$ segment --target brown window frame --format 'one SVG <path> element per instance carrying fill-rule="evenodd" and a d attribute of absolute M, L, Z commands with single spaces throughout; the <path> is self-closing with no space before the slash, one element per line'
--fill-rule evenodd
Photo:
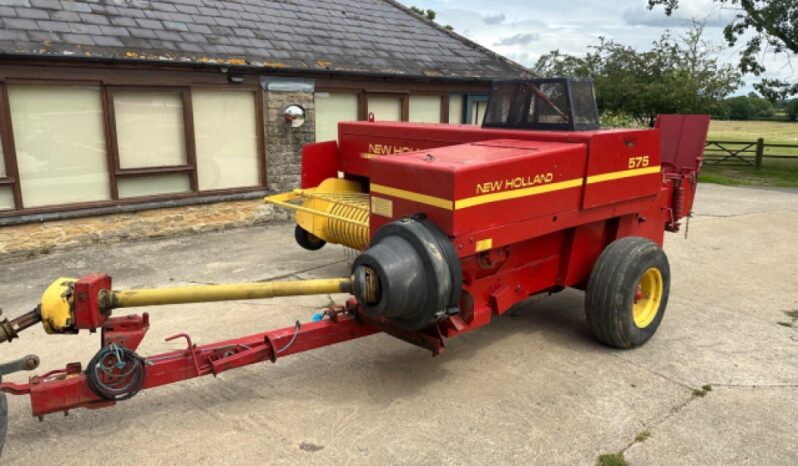
<path fill-rule="evenodd" d="M 368 107 L 369 97 L 380 97 L 401 98 L 401 118 L 399 121 L 405 122 L 409 121 L 409 101 L 410 93 L 405 91 L 393 92 L 387 92 L 381 91 L 375 92 L 365 91 L 364 94 L 365 119 L 368 119 L 369 111 Z"/>
<path fill-rule="evenodd" d="M 111 156 L 111 165 L 113 169 L 113 176 L 112 199 L 119 200 L 117 178 L 143 178 L 151 176 L 180 173 L 188 173 L 191 193 L 198 193 L 198 182 L 192 100 L 190 86 L 123 86 L 109 85 L 104 87 L 106 106 L 106 119 L 110 134 L 110 145 L 107 151 Z M 118 92 L 152 92 L 179 93 L 181 97 L 184 131 L 184 139 L 186 154 L 186 163 L 181 165 L 164 165 L 148 167 L 129 168 L 125 169 L 121 168 L 121 161 L 119 153 L 114 96 Z"/>
<path fill-rule="evenodd" d="M 10 109 L 8 103 L 8 96 L 5 82 L 0 81 L 0 141 L 3 151 L 3 161 L 6 174 L 4 177 L 0 177 L 0 186 L 11 186 L 14 200 L 14 208 L 11 210 L 4 210 L 1 214 L 6 214 L 17 211 L 22 208 L 21 197 L 21 189 L 19 181 L 18 170 L 16 159 L 15 146 L 10 120 Z"/>
<path fill-rule="evenodd" d="M 251 190 L 256 189 L 267 189 L 267 174 L 265 136 L 263 98 L 263 91 L 261 86 L 246 86 L 238 85 L 234 86 L 224 85 L 200 84 L 194 84 L 190 86 L 190 91 L 197 90 L 210 90 L 224 92 L 252 92 L 255 109 L 257 145 L 258 156 L 259 184 L 255 186 L 238 188 L 227 188 L 212 190 L 198 190 L 199 194 L 214 193 L 225 193 L 232 189 L 247 189 Z M 196 138 L 194 140 L 195 159 L 196 161 Z M 192 131 L 193 129 L 193 107 L 192 109 Z"/>
<path fill-rule="evenodd" d="M 0 136 L 2 140 L 6 177 L 0 177 L 0 186 L 12 186 L 14 198 L 14 209 L 0 211 L 0 218 L 15 217 L 26 215 L 51 213 L 149 203 L 153 202 L 261 192 L 268 190 L 262 89 L 256 85 L 238 85 L 218 83 L 193 83 L 190 76 L 186 76 L 187 85 L 175 84 L 162 85 L 145 83 L 132 85 L 86 79 L 62 79 L 10 78 L 0 79 Z M 10 109 L 7 85 L 61 86 L 90 86 L 99 88 L 106 145 L 107 170 L 110 187 L 110 200 L 63 204 L 26 208 L 22 197 Z M 256 129 L 259 170 L 259 184 L 254 186 L 199 191 L 198 186 L 196 151 L 193 123 L 193 110 L 191 96 L 191 89 L 208 89 L 235 92 L 247 91 L 252 93 L 255 107 Z M 119 89 L 150 91 L 179 89 L 182 93 L 187 165 L 122 169 L 119 160 L 116 136 L 116 123 L 112 97 L 113 91 Z M 184 193 L 163 194 L 119 199 L 117 179 L 163 175 L 189 172 L 191 191 Z"/>
<path fill-rule="evenodd" d="M 441 104 L 440 123 L 448 123 L 448 100 L 449 92 L 444 90 L 387 90 L 377 87 L 357 88 L 342 86 L 321 85 L 315 88 L 314 93 L 323 92 L 334 94 L 343 94 L 356 95 L 358 100 L 358 121 L 366 121 L 368 118 L 368 99 L 370 96 L 385 97 L 402 97 L 402 119 L 399 121 L 409 122 L 409 105 L 411 96 L 439 96 L 441 99 Z"/>

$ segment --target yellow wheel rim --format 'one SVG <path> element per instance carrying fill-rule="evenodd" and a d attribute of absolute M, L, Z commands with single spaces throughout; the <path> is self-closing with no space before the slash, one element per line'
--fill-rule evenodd
<path fill-rule="evenodd" d="M 661 272 L 657 268 L 653 267 L 645 271 L 642 276 L 635 293 L 633 309 L 633 317 L 635 324 L 638 328 L 645 328 L 653 321 L 659 310 L 662 299 L 664 286 Z"/>

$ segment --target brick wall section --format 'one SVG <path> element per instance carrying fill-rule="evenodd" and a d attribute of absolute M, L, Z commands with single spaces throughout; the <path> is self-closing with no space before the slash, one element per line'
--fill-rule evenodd
<path fill-rule="evenodd" d="M 312 92 L 295 92 L 263 91 L 264 107 L 265 142 L 267 162 L 267 183 L 270 190 L 282 192 L 299 187 L 301 164 L 301 149 L 304 144 L 315 142 L 315 117 L 314 98 Z M 306 120 L 303 126 L 296 128 L 285 122 L 283 114 L 285 108 L 293 104 L 300 105 L 306 110 Z"/>
<path fill-rule="evenodd" d="M 115 214 L 103 216 L 0 227 L 0 262 L 49 252 L 53 250 L 70 248 L 94 244 L 198 233 L 260 224 L 273 220 L 288 219 L 288 214 L 256 199 L 242 201 L 226 202 L 185 207 L 158 209 L 134 213 Z"/>

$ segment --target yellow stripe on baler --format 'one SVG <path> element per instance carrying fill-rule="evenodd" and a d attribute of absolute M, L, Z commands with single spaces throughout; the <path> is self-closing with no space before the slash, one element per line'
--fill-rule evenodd
<path fill-rule="evenodd" d="M 398 198 L 412 201 L 448 210 L 453 210 L 454 206 L 454 202 L 450 200 L 413 192 L 372 183 L 370 186 L 371 191 Z"/>
<path fill-rule="evenodd" d="M 658 173 L 662 170 L 660 166 L 653 166 L 649 167 L 612 172 L 587 177 L 587 184 L 591 184 L 603 182 L 638 176 L 648 175 L 651 174 Z"/>
<path fill-rule="evenodd" d="M 583 183 L 583 178 L 578 178 L 555 183 L 536 186 L 521 189 L 499 192 L 466 198 L 455 201 L 455 209 L 460 209 L 496 202 L 532 196 L 581 186 Z"/>
<path fill-rule="evenodd" d="M 592 184 L 658 173 L 662 170 L 660 166 L 653 166 L 636 169 L 631 169 L 590 176 L 586 178 L 579 178 L 515 190 L 487 194 L 460 199 L 455 201 L 378 184 L 371 184 L 371 191 L 394 197 L 448 210 L 457 210 L 487 204 L 543 194 L 582 186 L 584 184 Z"/>

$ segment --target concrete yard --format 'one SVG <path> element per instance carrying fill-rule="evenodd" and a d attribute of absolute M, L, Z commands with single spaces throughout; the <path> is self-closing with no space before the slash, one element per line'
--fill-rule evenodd
<path fill-rule="evenodd" d="M 534 298 L 483 329 L 449 341 L 440 358 L 383 334 L 284 359 L 146 392 L 111 409 L 72 411 L 68 417 L 50 415 L 42 423 L 31 417 L 27 397 L 9 396 L 10 426 L 2 463 L 10 465 L 87 464 L 478 464 L 594 464 L 600 454 L 622 452 L 629 464 L 776 465 L 798 463 L 798 192 L 701 185 L 687 241 L 683 234 L 669 234 L 665 242 L 673 277 L 669 308 L 657 335 L 645 347 L 630 351 L 612 350 L 593 341 L 585 322 L 582 293 L 574 291 Z M 22 262 L 0 265 L 0 305 L 10 317 L 33 308 L 45 287 L 55 278 L 103 270 L 114 276 L 116 288 L 263 280 L 280 277 L 330 277 L 346 274 L 351 254 L 334 246 L 313 254 L 296 247 L 290 223 L 254 228 L 53 253 Z M 183 341 L 164 343 L 164 337 L 186 330 L 199 344 L 290 325 L 296 320 L 309 320 L 314 310 L 331 302 L 330 296 L 164 307 L 150 310 L 152 327 L 139 352 L 144 355 L 183 347 Z M 3 362 L 33 352 L 42 358 L 40 373 L 72 361 L 87 362 L 97 349 L 99 335 L 47 336 L 39 326 L 24 333 L 21 339 L 0 348 Z M 703 397 L 693 392 L 704 385 L 712 385 Z M 7 380 L 22 381 L 26 374 L 15 374 Z"/>

